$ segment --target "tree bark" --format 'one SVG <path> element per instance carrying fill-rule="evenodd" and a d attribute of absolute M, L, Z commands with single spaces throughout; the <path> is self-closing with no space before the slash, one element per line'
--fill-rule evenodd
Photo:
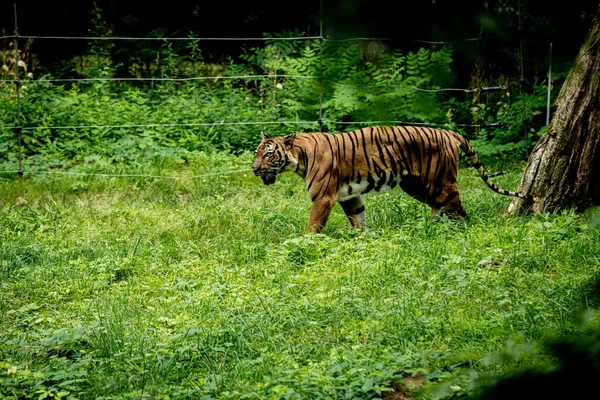
<path fill-rule="evenodd" d="M 567 77 L 556 101 L 556 112 L 548 127 L 546 133 L 542 135 L 531 153 L 519 188 L 520 192 L 534 196 L 533 204 L 528 205 L 522 200 L 514 198 L 507 211 L 511 214 L 517 214 L 529 209 L 534 212 L 553 212 L 563 209 L 574 209 L 580 212 L 590 206 L 600 204 L 600 6 L 585 41 L 579 52 L 574 65 Z"/>

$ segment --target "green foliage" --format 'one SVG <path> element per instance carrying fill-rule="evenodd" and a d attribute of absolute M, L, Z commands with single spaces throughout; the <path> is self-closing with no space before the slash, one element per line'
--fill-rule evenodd
<path fill-rule="evenodd" d="M 198 42 L 164 42 L 156 49 L 136 49 L 128 59 L 117 62 L 109 57 L 115 51 L 102 41 L 91 45 L 89 56 L 66 62 L 65 75 L 74 72 L 80 77 L 109 78 L 125 71 L 132 76 L 183 79 L 145 82 L 119 82 L 98 80 L 73 83 L 49 82 L 47 76 L 26 79 L 21 88 L 19 105 L 13 82 L 0 82 L 0 168 L 13 170 L 22 151 L 26 167 L 42 169 L 79 165 L 103 159 L 109 162 L 135 162 L 150 159 L 156 153 L 198 150 L 224 150 L 236 154 L 255 147 L 263 130 L 275 135 L 296 131 L 316 131 L 321 111 L 325 130 L 334 132 L 364 127 L 370 121 L 398 121 L 430 124 L 458 130 L 467 135 L 486 164 L 509 164 L 523 157 L 526 143 L 523 133 L 523 97 L 511 86 L 501 93 L 475 94 L 460 98 L 453 92 L 436 91 L 453 84 L 453 47 L 444 46 L 434 50 L 422 48 L 415 52 L 389 48 L 382 42 L 373 41 L 345 42 L 325 41 L 267 40 L 262 46 L 250 48 L 239 60 L 230 59 L 220 64 L 206 64 Z M 530 150 L 543 130 L 543 113 L 545 106 L 545 87 L 535 86 L 535 93 L 526 95 L 527 118 L 525 122 L 529 135 L 527 145 Z M 101 10 L 96 8 L 94 14 L 99 22 L 91 33 L 100 36 L 111 35 L 110 27 L 101 23 Z M 501 128 L 485 128 L 475 131 L 459 128 L 459 124 L 478 124 L 482 123 L 505 123 Z M 17 109 L 21 116 L 23 150 L 17 147 L 18 133 L 10 127 L 17 126 Z M 301 32 L 285 32 L 277 37 L 300 36 Z M 207 75 L 223 78 L 202 78 Z"/>
<path fill-rule="evenodd" d="M 2 387 L 2 396 L 26 399 L 32 398 L 41 399 L 51 398 L 56 399 L 70 399 L 77 398 L 70 395 L 79 389 L 79 385 L 87 375 L 85 362 L 70 363 L 68 360 L 50 357 L 46 365 L 40 366 L 36 366 L 33 371 L 29 365 L 24 364 L 18 365 L 13 364 L 10 359 L 6 361 L 0 361 L 0 387 Z"/>
<path fill-rule="evenodd" d="M 503 373 L 487 374 L 481 376 L 469 385 L 471 390 L 461 390 L 461 394 L 455 392 L 455 398 L 484 399 L 488 400 L 509 398 L 520 399 L 528 399 L 534 391 L 538 397 L 562 397 L 585 398 L 595 387 L 595 383 L 600 375 L 600 330 L 598 324 L 599 320 L 595 311 L 588 310 L 579 315 L 574 332 L 567 334 L 550 334 L 534 347 L 517 349 L 508 347 L 490 361 L 498 364 L 514 362 L 516 359 L 536 353 L 550 355 L 553 359 L 549 366 L 539 366 L 517 367 Z M 578 385 L 565 385 L 560 383 L 577 381 Z"/>
<path fill-rule="evenodd" d="M 439 122 L 443 117 L 436 103 L 436 96 L 430 92 L 419 92 L 419 88 L 434 89 L 447 80 L 450 70 L 452 51 L 451 46 L 434 52 L 423 48 L 416 53 L 405 54 L 399 50 L 391 52 L 384 47 L 378 48 L 376 43 L 328 42 L 315 41 L 298 44 L 286 42 L 267 43 L 265 48 L 253 48 L 252 53 L 244 57 L 248 64 L 258 66 L 252 71 L 259 73 L 308 76 L 319 79 L 303 80 L 288 78 L 278 82 L 282 90 L 277 96 L 276 106 L 282 107 L 284 113 L 307 121 L 318 118 L 321 99 L 324 120 L 344 122 L 383 121 Z M 360 124 L 348 126 L 329 123 L 330 129 L 349 129 L 365 126 Z M 374 46 L 375 50 L 370 49 L 369 45 Z"/>
<path fill-rule="evenodd" d="M 541 85 L 533 87 L 535 93 L 517 96 L 516 101 L 511 101 L 511 92 L 507 91 L 472 105 L 471 110 L 475 121 L 482 123 L 490 123 L 497 122 L 505 124 L 502 128 L 496 129 L 482 128 L 471 143 L 481 157 L 489 162 L 493 159 L 508 161 L 523 158 L 527 146 L 528 152 L 532 150 L 539 137 L 545 132 L 546 127 L 545 123 L 547 102 L 546 93 L 547 88 Z M 553 93 L 552 104 L 558 94 L 556 89 Z M 495 98 L 502 96 L 494 104 Z"/>

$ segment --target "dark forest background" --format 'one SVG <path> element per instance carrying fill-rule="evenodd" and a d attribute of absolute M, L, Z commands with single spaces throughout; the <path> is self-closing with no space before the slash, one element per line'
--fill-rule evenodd
<path fill-rule="evenodd" d="M 519 38 L 519 10 L 521 13 L 521 28 L 526 47 L 526 66 L 545 72 L 548 55 L 548 43 L 553 43 L 553 59 L 559 72 L 563 64 L 572 61 L 587 31 L 598 2 L 589 0 L 575 0 L 561 5 L 540 1 L 429 0 L 417 2 L 394 2 L 379 0 L 324 0 L 322 4 L 323 35 L 328 38 L 373 37 L 394 38 L 394 43 L 408 50 L 422 46 L 412 40 L 455 41 L 514 32 L 509 40 L 490 41 L 476 49 L 467 42 L 458 46 L 457 50 L 467 58 L 478 57 L 491 63 L 499 63 L 514 50 Z M 320 35 L 320 4 L 318 0 L 292 3 L 269 0 L 258 2 L 233 2 L 189 0 L 176 0 L 160 2 L 105 0 L 87 1 L 18 1 L 4 0 L 0 9 L 0 27 L 6 36 L 14 33 L 14 3 L 17 5 L 19 34 L 35 36 L 88 36 L 96 29 L 92 24 L 92 13 L 95 7 L 102 9 L 102 18 L 115 36 L 143 37 L 147 36 L 172 37 L 186 36 L 190 33 L 197 37 L 259 37 L 280 32 L 298 30 L 308 35 Z M 85 41 L 54 42 L 52 46 L 34 45 L 33 50 L 45 66 L 85 53 L 89 49 Z M 240 42 L 209 41 L 202 44 L 206 56 L 216 62 L 225 55 L 240 53 Z"/>

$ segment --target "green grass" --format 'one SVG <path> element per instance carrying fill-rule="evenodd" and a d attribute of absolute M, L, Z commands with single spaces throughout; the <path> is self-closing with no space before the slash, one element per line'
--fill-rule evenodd
<path fill-rule="evenodd" d="M 556 215 L 503 216 L 511 199 L 491 192 L 471 169 L 460 170 L 461 199 L 472 218 L 465 223 L 429 220 L 429 209 L 398 190 L 366 197 L 367 221 L 373 230 L 363 233 L 352 230 L 338 205 L 322 235 L 303 236 L 311 204 L 299 176 L 283 174 L 274 186 L 266 187 L 248 172 L 179 179 L 88 177 L 50 175 L 19 178 L 0 174 L 0 396 L 23 398 L 189 398 L 371 398 L 405 374 L 426 373 L 428 388 L 451 382 L 452 391 L 423 391 L 421 398 L 461 396 L 478 375 L 520 367 L 549 364 L 552 360 L 534 345 L 549 334 L 576 332 L 576 319 L 584 310 L 599 306 L 595 289 L 600 268 L 600 232 L 587 216 L 566 212 Z M 188 176 L 248 168 L 252 162 L 250 154 L 236 158 L 198 153 L 183 165 L 139 165 L 134 172 Z M 518 187 L 519 172 L 494 178 L 505 189 Z"/>

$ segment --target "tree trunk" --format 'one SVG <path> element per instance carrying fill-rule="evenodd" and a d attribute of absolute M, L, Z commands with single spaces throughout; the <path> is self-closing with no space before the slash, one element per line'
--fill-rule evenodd
<path fill-rule="evenodd" d="M 567 77 L 556 101 L 557 108 L 545 134 L 540 137 L 529 158 L 527 166 L 519 188 L 519 192 L 531 194 L 535 198 L 530 209 L 534 212 L 552 212 L 562 209 L 573 209 L 581 211 L 590 206 L 600 204 L 600 7 L 572 69 Z M 527 203 L 515 197 L 509 207 L 508 212 L 512 214 L 521 213 L 527 209 Z"/>

